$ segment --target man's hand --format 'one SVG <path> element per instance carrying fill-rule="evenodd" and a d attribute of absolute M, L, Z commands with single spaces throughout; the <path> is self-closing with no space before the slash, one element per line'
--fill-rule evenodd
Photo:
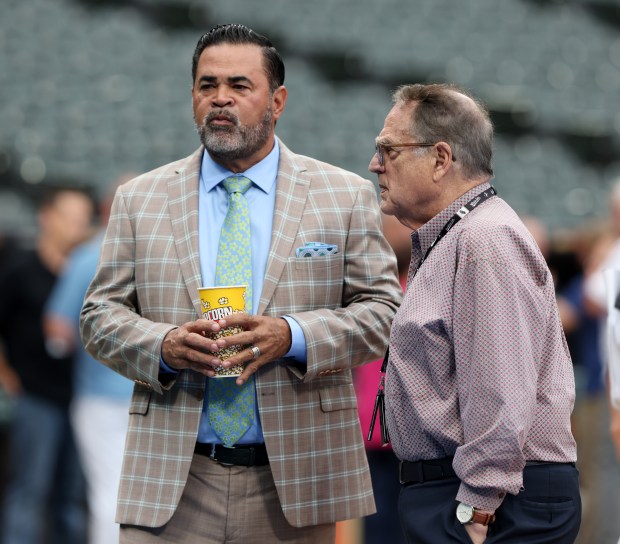
<path fill-rule="evenodd" d="M 213 332 L 219 332 L 222 327 L 218 322 L 202 319 L 187 323 L 169 332 L 164 339 L 161 350 L 162 358 L 167 365 L 175 370 L 188 369 L 198 372 L 209 377 L 215 376 L 214 368 L 221 366 L 223 362 L 213 353 L 220 349 L 214 340 L 208 338 L 207 334 Z"/>
<path fill-rule="evenodd" d="M 241 385 L 262 366 L 283 356 L 290 350 L 292 340 L 290 328 L 285 319 L 251 315 L 244 313 L 235 313 L 218 322 L 221 327 L 237 326 L 244 329 L 244 332 L 229 336 L 219 338 L 216 342 L 219 349 L 233 345 L 247 345 L 248 349 L 244 349 L 239 353 L 234 355 L 222 362 L 224 368 L 242 364 L 246 365 L 244 371 L 236 380 L 237 385 Z M 260 355 L 254 359 L 251 347 L 257 347 L 260 351 Z"/>
<path fill-rule="evenodd" d="M 464 526 L 473 544 L 483 544 L 485 541 L 487 536 L 488 526 L 483 525 L 478 523 L 469 523 Z"/>

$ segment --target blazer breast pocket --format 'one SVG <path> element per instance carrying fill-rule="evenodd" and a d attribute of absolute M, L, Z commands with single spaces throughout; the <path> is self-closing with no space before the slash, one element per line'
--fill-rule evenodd
<path fill-rule="evenodd" d="M 344 270 L 344 259 L 336 254 L 331 256 L 308 258 L 294 258 L 289 261 L 279 282 L 278 289 L 285 287 L 289 311 L 308 311 L 320 308 L 334 309 L 342 304 L 342 297 Z"/>
<path fill-rule="evenodd" d="M 298 270 L 308 270 L 310 271 L 316 269 L 324 268 L 332 266 L 337 265 L 340 260 L 339 256 L 335 255 L 329 255 L 325 256 L 308 258 L 300 257 L 295 257 L 294 261 L 295 263 L 295 268 Z"/>

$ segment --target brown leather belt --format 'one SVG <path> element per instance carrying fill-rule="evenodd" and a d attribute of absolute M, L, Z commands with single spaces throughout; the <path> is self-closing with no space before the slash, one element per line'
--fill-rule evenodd
<path fill-rule="evenodd" d="M 240 445 L 230 448 L 226 447 L 221 444 L 200 443 L 196 443 L 194 452 L 197 454 L 207 456 L 223 465 L 252 466 L 261 466 L 269 464 L 266 448 L 264 444 L 256 444 Z"/>

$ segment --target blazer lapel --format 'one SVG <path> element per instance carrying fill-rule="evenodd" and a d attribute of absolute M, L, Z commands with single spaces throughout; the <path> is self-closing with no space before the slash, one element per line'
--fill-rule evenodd
<path fill-rule="evenodd" d="M 200 305 L 198 289 L 202 285 L 199 254 L 198 199 L 199 176 L 203 151 L 201 147 L 181 163 L 168 183 L 169 201 L 169 210 L 172 227 L 172 232 L 176 247 L 181 271 L 191 298 L 196 309 L 196 315 L 200 315 Z"/>
<path fill-rule="evenodd" d="M 306 168 L 297 158 L 279 139 L 280 155 L 277 180 L 272 239 L 265 274 L 265 278 L 258 312 L 260 316 L 271 300 L 285 265 L 292 251 L 292 247 L 300 224 L 310 185 L 310 180 L 305 174 Z"/>

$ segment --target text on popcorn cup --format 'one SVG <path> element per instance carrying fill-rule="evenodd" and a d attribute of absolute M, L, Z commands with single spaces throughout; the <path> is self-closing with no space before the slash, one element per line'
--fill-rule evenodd
<path fill-rule="evenodd" d="M 216 321 L 224 318 L 230 315 L 236 311 L 230 306 L 226 307 L 216 308 L 202 313 L 202 317 L 206 319 Z"/>

